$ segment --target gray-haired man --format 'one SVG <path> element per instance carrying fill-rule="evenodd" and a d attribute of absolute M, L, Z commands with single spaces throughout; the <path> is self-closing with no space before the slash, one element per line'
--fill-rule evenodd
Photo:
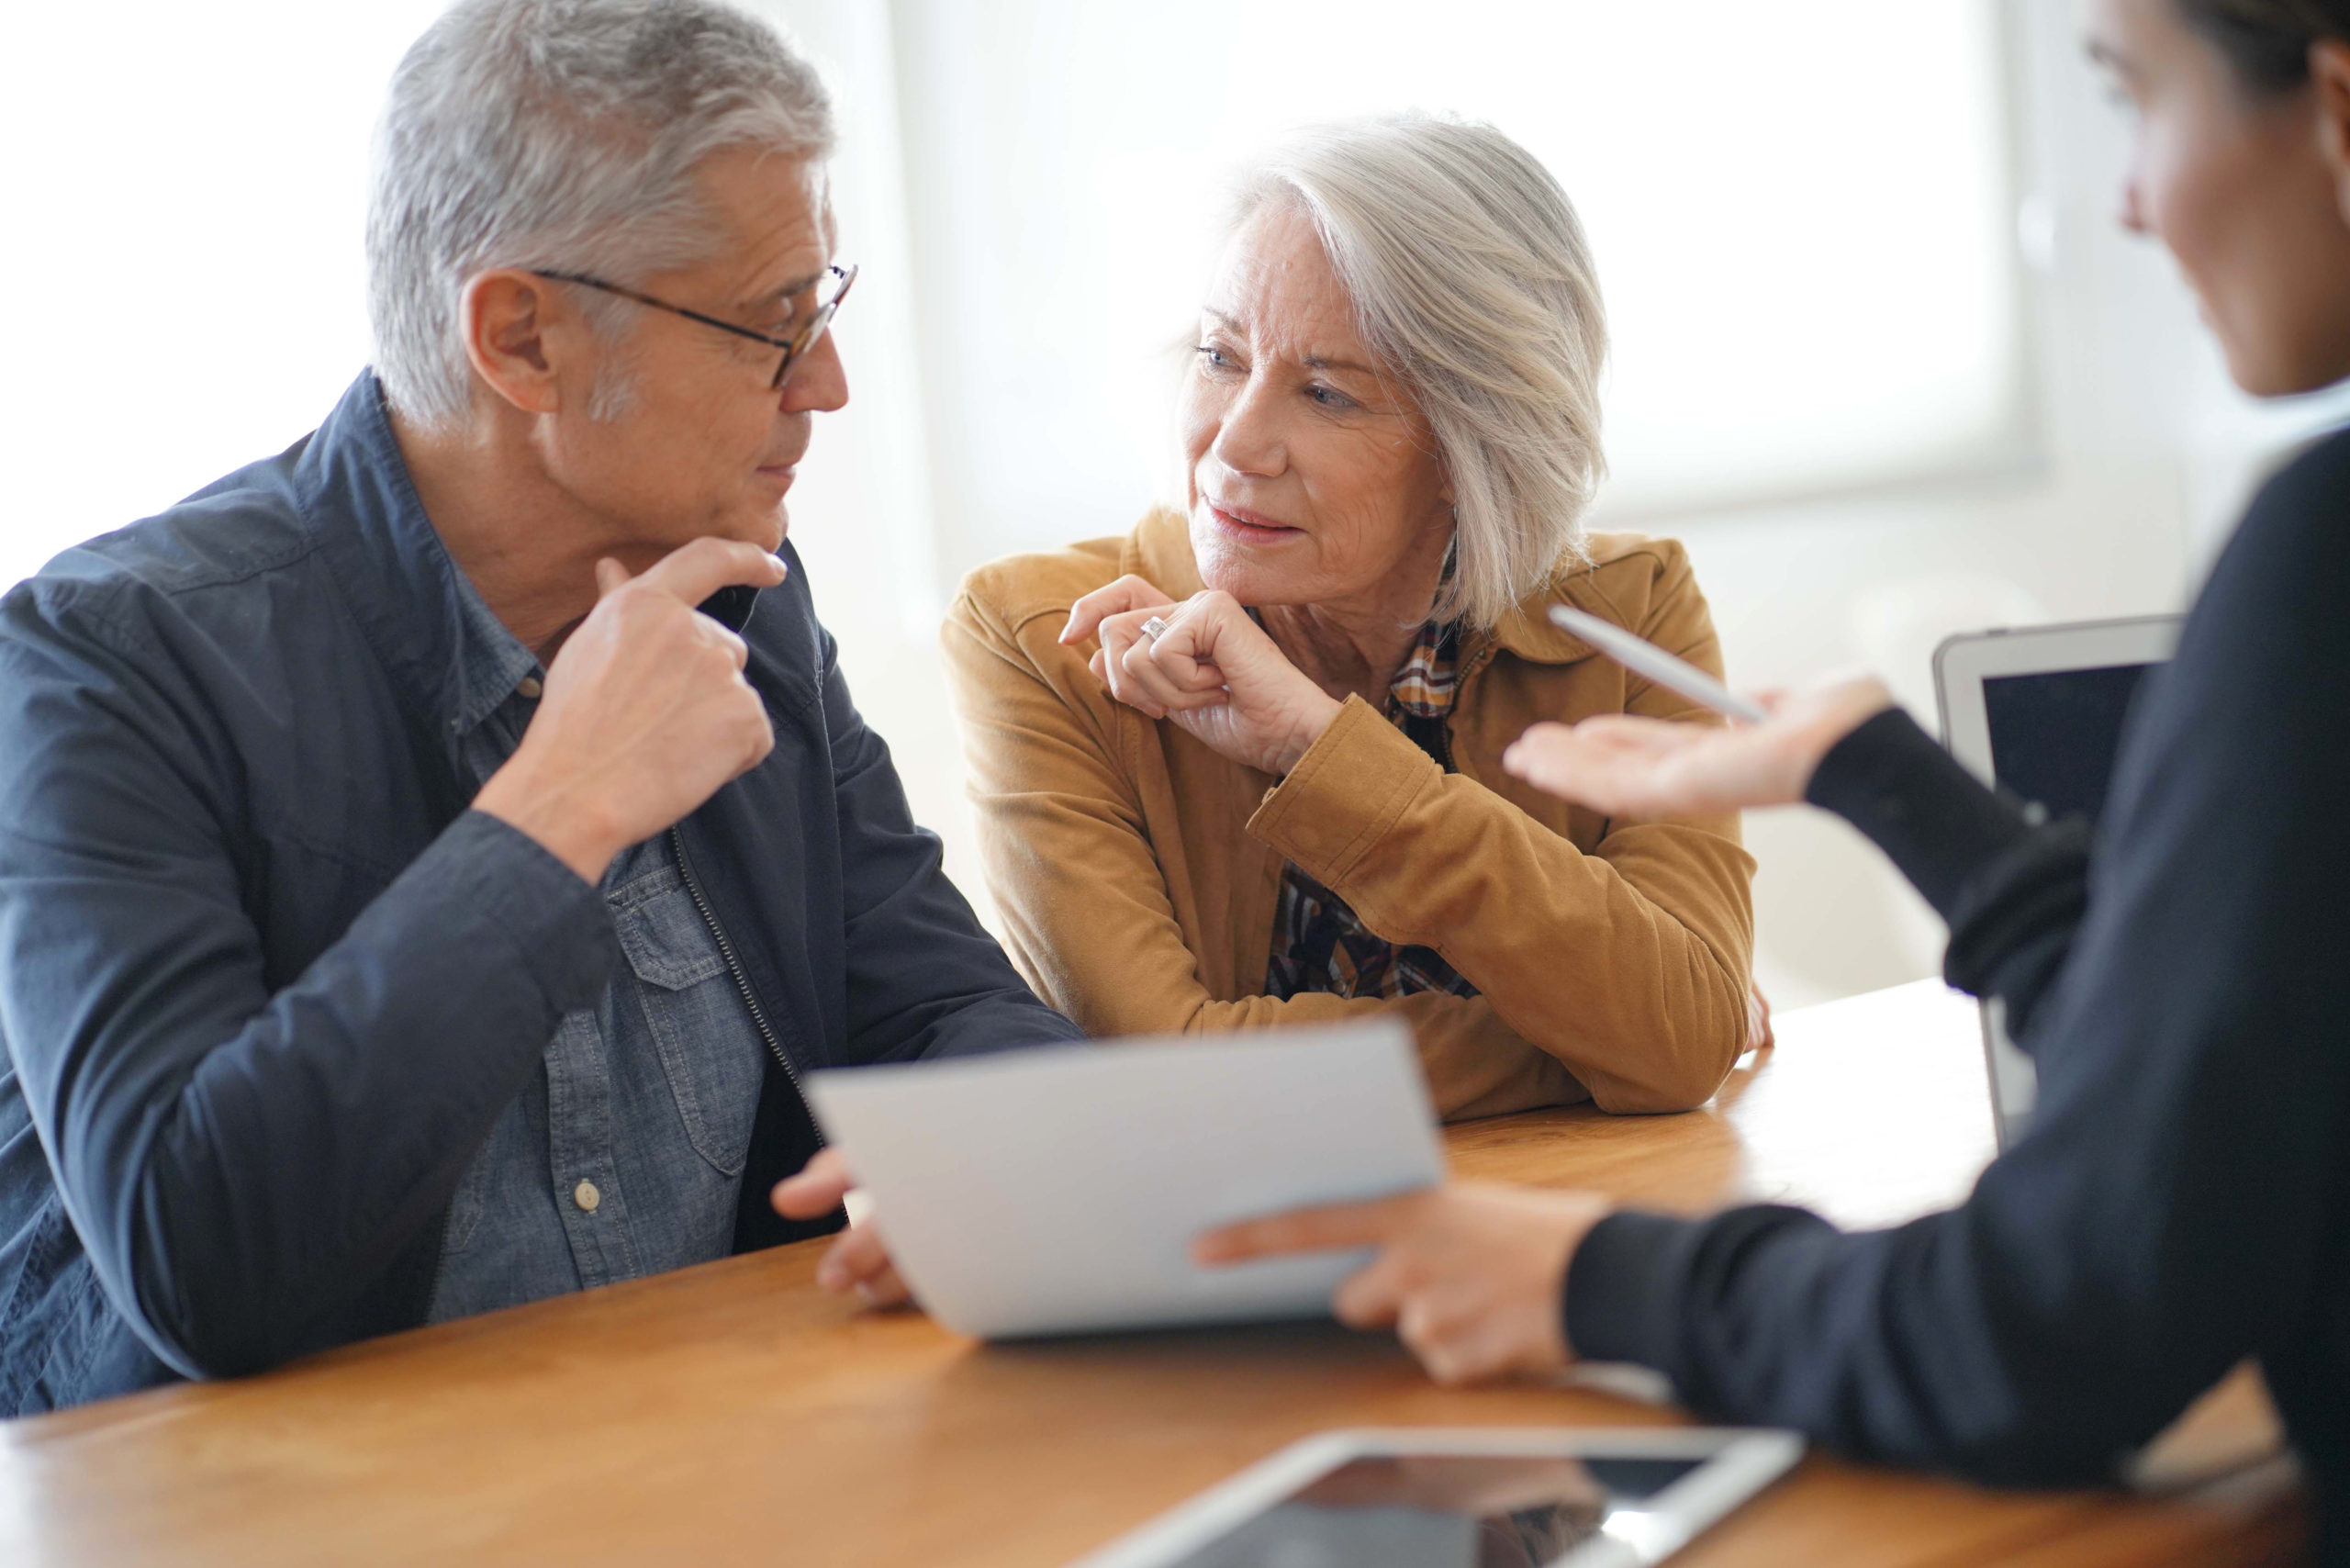
<path fill-rule="evenodd" d="M 838 1170 L 796 1184 L 797 1227 L 768 1208 L 768 1189 L 819 1146 L 796 1086 L 803 1070 L 1076 1037 L 1021 982 L 940 871 L 935 841 L 911 823 L 885 748 L 857 717 L 784 540 L 784 499 L 819 411 L 842 406 L 847 385 L 825 327 L 852 274 L 836 266 L 823 180 L 831 116 L 812 72 L 761 25 L 705 0 L 463 0 L 415 45 L 393 84 L 368 233 L 377 359 L 312 437 L 146 521 L 68 553 L 0 602 L 0 1414 L 48 1408 L 168 1379 L 247 1371 L 370 1334 L 664 1270 L 837 1225 Z"/>

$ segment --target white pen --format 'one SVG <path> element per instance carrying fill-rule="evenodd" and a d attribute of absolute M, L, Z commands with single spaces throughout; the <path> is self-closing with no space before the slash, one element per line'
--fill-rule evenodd
<path fill-rule="evenodd" d="M 1768 711 L 1751 700 L 1738 696 L 1702 671 L 1676 656 L 1597 616 L 1568 607 L 1555 605 L 1548 611 L 1553 623 L 1579 636 L 1628 669 L 1710 709 L 1741 722 L 1759 724 L 1769 719 Z"/>

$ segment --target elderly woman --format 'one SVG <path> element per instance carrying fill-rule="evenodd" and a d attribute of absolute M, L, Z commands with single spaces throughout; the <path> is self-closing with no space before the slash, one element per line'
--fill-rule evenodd
<path fill-rule="evenodd" d="M 1601 468 L 1597 382 L 1606 343 L 1599 294 L 1577 218 L 1554 179 L 1523 150 L 1492 129 L 1413 116 L 1314 132 L 1252 174 L 1203 308 L 1180 405 L 1188 510 L 1152 511 L 1129 535 L 996 563 L 968 578 L 945 630 L 990 878 L 1013 955 L 1042 995 L 1098 1035 L 1212 1031 L 1397 1015 L 1413 1026 L 1439 1108 L 1457 1117 L 1589 1097 L 1608 1111 L 1678 1111 L 1710 1096 L 1749 1037 L 1750 866 L 1730 812 L 1649 819 L 1574 810 L 1505 774 L 1500 751 L 1532 722 L 1617 713 L 1709 722 L 1549 623 L 1551 605 L 1581 606 L 1718 672 L 1710 616 L 1678 545 L 1628 535 L 1585 535 L 1579 523 Z"/>

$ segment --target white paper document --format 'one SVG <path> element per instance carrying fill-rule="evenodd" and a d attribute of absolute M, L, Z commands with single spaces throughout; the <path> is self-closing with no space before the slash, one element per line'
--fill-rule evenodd
<path fill-rule="evenodd" d="M 1221 1037 L 1132 1040 L 927 1063 L 819 1071 L 807 1079 L 815 1114 L 865 1189 L 900 1271 L 924 1308 L 950 1329 L 990 1338 L 1326 1315 L 1333 1288 L 1369 1260 L 1368 1250 L 1319 1253 L 1210 1270 L 1189 1260 L 1194 1237 L 1223 1223 L 1301 1206 L 1382 1196 L 1426 1187 L 1442 1179 L 1443 1153 L 1407 1025 L 1392 1021 Z"/>

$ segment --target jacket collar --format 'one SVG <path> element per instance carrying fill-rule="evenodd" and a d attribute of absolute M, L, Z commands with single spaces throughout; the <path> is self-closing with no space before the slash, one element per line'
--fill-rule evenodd
<path fill-rule="evenodd" d="M 1513 607 L 1489 634 L 1475 639 L 1531 663 L 1560 666 L 1574 663 L 1595 655 L 1594 646 L 1552 623 L 1548 613 L 1550 607 L 1562 602 L 1598 613 L 1614 622 L 1619 615 L 1595 589 L 1590 566 L 1573 564 L 1560 569 L 1552 577 Z"/>
<path fill-rule="evenodd" d="M 1491 633 L 1472 634 L 1463 638 L 1460 665 L 1465 674 L 1495 646 L 1528 662 L 1549 665 L 1572 664 L 1595 654 L 1591 645 L 1551 623 L 1547 614 L 1550 605 L 1564 602 L 1616 619 L 1617 615 L 1595 589 L 1589 566 L 1569 565 L 1512 608 Z M 1191 543 L 1186 516 L 1174 507 L 1159 506 L 1147 515 L 1130 535 L 1122 553 L 1121 571 L 1140 576 L 1180 601 L 1204 588 Z"/>
<path fill-rule="evenodd" d="M 508 667 L 531 655 L 488 612 L 427 518 L 392 431 L 379 380 L 371 370 L 361 373 L 308 442 L 296 466 L 295 482 L 303 521 L 371 648 L 413 711 L 452 740 L 480 722 L 532 667 L 525 661 L 507 678 Z"/>

